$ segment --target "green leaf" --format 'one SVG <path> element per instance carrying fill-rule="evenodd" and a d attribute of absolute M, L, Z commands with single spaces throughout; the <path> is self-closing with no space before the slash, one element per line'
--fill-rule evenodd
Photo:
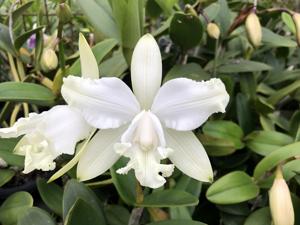
<path fill-rule="evenodd" d="M 126 158 L 122 158 L 117 162 L 116 162 L 112 168 L 110 170 L 114 185 L 117 190 L 119 195 L 122 199 L 123 201 L 129 205 L 134 205 L 136 197 L 135 193 L 136 183 L 137 182 L 134 174 L 131 170 L 127 175 L 123 175 L 116 173 L 116 170 L 125 166 L 126 166 L 127 162 Z"/>
<path fill-rule="evenodd" d="M 111 12 L 106 11 L 109 9 L 103 7 L 103 5 L 97 4 L 95 0 L 85 1 L 87 0 L 77 0 L 78 5 L 82 10 L 85 15 L 96 30 L 101 33 L 108 37 L 113 38 L 114 38 L 119 41 L 121 40 L 117 26 L 112 16 Z"/>
<path fill-rule="evenodd" d="M 0 169 L 0 187 L 1 187 L 8 182 L 14 177 L 15 173 L 15 171 L 14 170 L 6 169 Z"/>
<path fill-rule="evenodd" d="M 285 160 L 295 156 L 300 155 L 300 142 L 295 142 L 297 143 L 290 144 L 286 146 L 282 147 L 271 153 L 261 160 L 256 166 L 254 172 L 254 176 L 256 179 L 260 179 L 264 174 L 266 172 L 278 165 Z"/>
<path fill-rule="evenodd" d="M 102 215 L 98 212 L 89 204 L 83 200 L 78 198 L 70 210 L 68 214 L 64 224 L 67 225 L 104 225 L 106 224 Z"/>
<path fill-rule="evenodd" d="M 174 43 L 178 45 L 184 50 L 185 50 L 189 49 L 198 45 L 202 38 L 203 32 L 203 27 L 201 22 L 199 18 L 191 14 L 186 14 L 179 12 L 174 14 L 171 22 L 169 31 L 170 35 L 170 37 Z"/>
<path fill-rule="evenodd" d="M 23 168 L 24 162 L 24 156 L 17 155 L 13 153 L 13 151 L 15 147 L 20 139 L 21 138 L 0 138 L 0 157 L 5 160 L 8 165 L 17 166 L 21 168 Z"/>
<path fill-rule="evenodd" d="M 201 80 L 205 80 L 209 79 L 209 74 L 203 70 L 199 64 L 193 63 L 187 63 L 189 64 L 180 65 L 176 65 L 173 67 L 171 69 L 166 75 L 163 82 L 167 82 L 167 81 L 172 79 L 184 77 L 187 78 L 194 80 L 200 81 Z"/>
<path fill-rule="evenodd" d="M 220 7 L 221 8 L 219 3 L 213 3 L 211 4 L 207 7 L 204 9 L 204 14 L 207 15 L 208 18 L 212 21 L 216 18 L 220 11 Z"/>
<path fill-rule="evenodd" d="M 221 34 L 226 34 L 229 29 L 229 28 L 233 21 L 233 14 L 231 10 L 228 6 L 228 4 L 226 0 L 218 0 L 218 4 L 220 5 L 220 9 L 218 14 L 215 18 L 214 20 L 220 25 Z"/>
<path fill-rule="evenodd" d="M 143 203 L 139 204 L 139 206 L 148 207 L 169 207 L 186 206 L 190 206 L 197 205 L 198 203 L 198 198 L 191 194 L 184 191 L 170 189 L 168 190 L 162 190 L 156 191 L 150 194 L 145 196 L 144 199 Z"/>
<path fill-rule="evenodd" d="M 267 99 L 268 102 L 273 105 L 277 104 L 280 100 L 287 96 L 295 91 L 300 88 L 300 80 L 296 80 L 296 81 L 289 85 L 283 88 L 278 90 L 272 95 Z"/>
<path fill-rule="evenodd" d="M 245 134 L 247 134 L 252 131 L 254 126 L 252 113 L 251 109 L 251 105 L 250 100 L 246 94 L 242 93 L 238 93 L 236 96 L 236 111 L 238 122 Z"/>
<path fill-rule="evenodd" d="M 269 207 L 263 207 L 265 208 L 261 208 L 255 211 L 248 216 L 244 224 L 245 225 L 270 225 L 272 224 L 272 220 Z"/>
<path fill-rule="evenodd" d="M 246 60 L 240 59 L 241 60 L 237 60 L 229 62 L 218 67 L 217 70 L 220 73 L 234 73 L 253 72 L 258 72 L 271 70 L 274 69 L 270 66 L 266 64 L 259 62 Z"/>
<path fill-rule="evenodd" d="M 105 214 L 109 225 L 121 225 L 128 224 L 130 216 L 128 209 L 119 205 L 106 205 L 104 209 Z"/>
<path fill-rule="evenodd" d="M 100 207 L 100 203 L 97 197 L 94 192 L 85 185 L 82 183 L 78 182 L 75 180 L 69 180 L 66 185 L 65 188 L 63 196 L 63 218 L 67 219 L 66 218 L 70 210 L 71 212 L 73 207 L 74 210 L 74 205 L 77 200 L 80 199 L 84 200 L 90 207 L 91 208 L 97 212 L 98 219 L 97 219 L 100 223 L 104 225 L 105 221 L 103 213 L 103 209 Z"/>
<path fill-rule="evenodd" d="M 121 77 L 121 76 L 128 68 L 128 66 L 123 54 L 122 51 L 118 50 L 119 51 L 114 52 L 113 56 L 110 58 L 102 62 L 99 67 L 100 71 L 100 76 L 111 77 Z"/>
<path fill-rule="evenodd" d="M 147 225 L 184 225 L 182 224 L 187 225 L 205 225 L 207 224 L 198 221 L 188 220 L 184 220 L 180 219 L 182 220 L 170 220 L 158 222 L 154 222 L 146 224 Z"/>
<path fill-rule="evenodd" d="M 19 218 L 21 218 L 28 209 L 33 206 L 33 199 L 31 195 L 27 192 L 21 191 L 22 192 L 17 192 L 9 196 L 0 207 L 0 222 L 3 224 L 7 225 L 11 225 L 16 224 Z"/>
<path fill-rule="evenodd" d="M 235 123 L 231 121 L 220 120 L 216 120 L 214 121 L 208 121 L 203 127 L 203 133 L 206 135 L 216 138 L 226 140 L 228 140 L 234 143 L 234 147 L 237 149 L 240 149 L 244 147 L 244 142 L 243 144 L 242 139 L 244 135 L 242 129 Z"/>
<path fill-rule="evenodd" d="M 288 38 L 289 37 L 281 36 L 264 27 L 262 29 L 262 40 L 263 44 L 272 47 L 297 47 L 297 43 L 294 41 Z"/>
<path fill-rule="evenodd" d="M 12 17 L 13 21 L 15 21 L 21 16 L 31 7 L 34 2 L 35 1 L 30 1 L 26 2 L 19 7 L 15 10 L 12 13 Z"/>
<path fill-rule="evenodd" d="M 265 156 L 271 153 L 277 149 L 281 147 L 292 143 L 293 142 L 293 138 L 286 134 L 274 131 L 254 131 L 245 138 L 247 147 L 258 154 Z"/>
<path fill-rule="evenodd" d="M 286 24 L 290 31 L 294 34 L 296 33 L 296 28 L 291 15 L 285 12 L 283 12 L 282 14 L 281 12 L 281 17 L 282 21 Z"/>
<path fill-rule="evenodd" d="M 40 195 L 44 203 L 54 212 L 59 215 L 62 215 L 62 212 L 63 192 L 62 188 L 54 183 L 47 183 L 47 181 L 43 179 L 39 178 L 36 183 L 37 183 L 37 187 Z"/>
<path fill-rule="evenodd" d="M 177 0 L 155 0 L 156 2 L 164 12 L 165 14 L 169 16 L 170 15 L 172 14 L 174 10 L 173 11 L 173 6 L 179 1 Z"/>
<path fill-rule="evenodd" d="M 8 52 L 13 55 L 16 55 L 16 53 L 11 39 L 10 38 L 9 30 L 8 27 L 3 24 L 0 23 L 0 37 L 1 35 L 0 42 L 0 49 L 1 49 Z"/>
<path fill-rule="evenodd" d="M 52 217 L 45 211 L 41 209 L 36 207 L 32 207 L 27 210 L 21 218 L 18 223 L 18 225 L 55 225 L 55 224 Z"/>
<path fill-rule="evenodd" d="M 240 171 L 234 171 L 224 176 L 219 179 L 209 187 L 206 193 L 207 199 L 212 202 L 218 204 L 233 204 L 243 202 L 254 198 L 259 194 L 259 189 L 253 181 L 249 175 L 244 172 Z"/>
<path fill-rule="evenodd" d="M 94 46 L 91 48 L 94 56 L 95 56 L 97 63 L 99 64 L 108 53 L 117 45 L 117 41 L 114 39 L 107 39 L 98 43 Z M 77 76 L 79 76 L 81 75 L 81 71 L 80 60 L 79 57 L 72 65 L 69 69 L 69 74 Z"/>
<path fill-rule="evenodd" d="M 46 106 L 53 105 L 55 98 L 54 94 L 51 91 L 51 90 L 41 85 L 31 83 L 13 82 L 2 82 L 4 83 L 0 83 L 0 101 L 26 102 Z"/>
<path fill-rule="evenodd" d="M 38 33 L 40 31 L 45 27 L 42 26 L 40 26 L 36 28 L 28 31 L 22 34 L 15 39 L 14 44 L 14 45 L 17 50 L 20 49 L 27 40 L 29 38 L 34 34 Z"/>

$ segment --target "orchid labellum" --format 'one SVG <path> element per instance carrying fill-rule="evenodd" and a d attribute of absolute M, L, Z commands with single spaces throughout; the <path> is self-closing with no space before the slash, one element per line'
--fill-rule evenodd
<path fill-rule="evenodd" d="M 162 74 L 162 62 L 159 48 L 155 40 L 150 34 L 146 34 L 138 42 L 133 53 L 131 67 L 131 76 L 133 91 L 120 79 L 112 77 L 98 79 L 98 70 L 92 66 L 87 66 L 89 62 L 82 63 L 83 77 L 69 76 L 63 80 L 62 94 L 69 106 L 78 110 L 90 126 L 101 129 L 98 133 L 93 137 L 79 161 L 77 169 L 77 175 L 81 181 L 91 179 L 103 173 L 108 169 L 122 156 L 129 158 L 128 164 L 124 168 L 120 168 L 116 171 L 121 174 L 126 174 L 129 170 L 133 169 L 137 178 L 141 185 L 153 188 L 158 188 L 166 182 L 165 178 L 171 175 L 174 169 L 174 165 L 184 173 L 197 180 L 209 182 L 213 180 L 213 172 L 207 155 L 203 147 L 192 131 L 206 121 L 211 114 L 218 112 L 224 112 L 229 100 L 225 87 L 220 79 L 212 79 L 208 81 L 197 82 L 186 78 L 181 78 L 170 80 L 161 86 Z M 161 160 L 169 158 L 173 164 L 162 164 Z"/>

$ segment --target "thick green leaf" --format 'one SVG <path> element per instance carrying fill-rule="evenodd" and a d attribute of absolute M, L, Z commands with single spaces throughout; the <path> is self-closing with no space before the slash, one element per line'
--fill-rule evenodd
<path fill-rule="evenodd" d="M 287 96 L 295 91 L 300 88 L 300 80 L 296 80 L 291 84 L 283 88 L 278 90 L 272 95 L 267 99 L 268 102 L 273 105 L 277 104 L 280 100 Z"/>
<path fill-rule="evenodd" d="M 290 144 L 280 148 L 275 151 L 274 151 L 261 160 L 256 166 L 254 172 L 254 176 L 256 179 L 260 179 L 264 174 L 266 172 L 270 170 L 284 161 L 292 157 L 300 155 L 300 142 L 295 142 L 297 143 Z"/>
<path fill-rule="evenodd" d="M 0 23 L 0 37 L 1 35 L 0 42 L 0 49 L 1 49 L 8 52 L 13 55 L 17 54 L 16 53 L 11 39 L 10 38 L 9 31 L 8 27 L 3 24 Z"/>
<path fill-rule="evenodd" d="M 114 164 L 114 165 L 110 170 L 113 181 L 114 184 L 117 190 L 119 195 L 122 199 L 123 201 L 129 205 L 134 205 L 135 203 L 136 197 L 135 193 L 136 183 L 137 182 L 133 172 L 131 171 L 126 175 L 121 175 L 117 173 L 116 174 L 116 170 L 125 166 L 126 166 L 127 162 L 126 158 L 121 158 L 118 162 Z"/>
<path fill-rule="evenodd" d="M 67 217 L 68 213 L 71 213 L 72 209 L 70 208 L 74 208 L 74 205 L 77 200 L 80 199 L 84 200 L 86 203 L 91 208 L 97 212 L 98 220 L 101 224 L 105 225 L 104 213 L 103 215 L 103 210 L 100 206 L 100 203 L 97 197 L 94 192 L 85 185 L 75 180 L 69 180 L 66 185 L 65 188 L 63 196 L 63 218 Z"/>
<path fill-rule="evenodd" d="M 213 3 L 211 4 L 207 7 L 204 9 L 205 16 L 206 14 L 207 16 L 212 22 L 215 19 L 220 11 L 220 4 L 218 3 Z"/>
<path fill-rule="evenodd" d="M 14 45 L 16 49 L 20 49 L 22 46 L 31 36 L 32 35 L 37 33 L 43 29 L 43 26 L 40 26 L 36 28 L 28 31 L 22 34 L 15 39 L 14 44 Z"/>
<path fill-rule="evenodd" d="M 243 144 L 242 139 L 244 135 L 242 129 L 235 123 L 231 121 L 220 120 L 216 120 L 214 121 L 208 121 L 203 127 L 203 133 L 206 135 L 216 138 L 226 140 L 233 142 L 236 149 L 240 149 L 244 147 L 244 142 Z"/>
<path fill-rule="evenodd" d="M 259 209 L 250 214 L 247 218 L 244 224 L 245 225 L 270 225 L 272 224 L 272 220 L 269 207 L 266 207 Z"/>
<path fill-rule="evenodd" d="M 118 50 L 119 51 L 114 52 L 113 56 L 106 60 L 101 63 L 99 67 L 100 71 L 100 76 L 111 77 L 121 77 L 121 76 L 128 68 L 128 66 L 123 54 L 122 51 Z"/>
<path fill-rule="evenodd" d="M 245 138 L 247 147 L 258 154 L 265 156 L 271 153 L 277 149 L 281 147 L 292 143 L 293 142 L 293 138 L 286 134 L 274 131 L 254 131 Z"/>
<path fill-rule="evenodd" d="M 198 203 L 198 198 L 193 195 L 188 193 L 184 191 L 175 190 L 169 189 L 171 190 L 162 190 L 156 191 L 150 194 L 145 196 L 144 199 L 143 203 L 139 204 L 139 206 L 148 207 L 167 207 L 186 206 L 190 206 L 197 205 Z"/>
<path fill-rule="evenodd" d="M 55 97 L 51 90 L 43 86 L 36 84 L 31 83 L 13 82 L 2 82 L 4 83 L 0 83 L 0 101 L 26 102 L 35 104 L 40 105 L 48 106 L 53 104 L 55 99 Z"/>
<path fill-rule="evenodd" d="M 236 96 L 236 111 L 238 122 L 245 134 L 247 134 L 253 130 L 254 125 L 253 121 L 253 117 L 251 109 L 251 105 L 249 97 L 246 94 L 242 93 L 238 93 Z"/>
<path fill-rule="evenodd" d="M 199 44 L 202 38 L 203 32 L 203 28 L 202 23 L 199 18 L 191 14 L 186 14 L 179 12 L 174 14 L 170 25 L 170 31 L 169 29 L 170 36 L 173 42 L 178 45 L 184 50 L 194 47 Z"/>
<path fill-rule="evenodd" d="M 87 0 L 77 0 L 78 5 L 82 10 L 85 15 L 96 30 L 101 33 L 108 37 L 117 39 L 119 41 L 121 40 L 119 32 L 117 28 L 117 26 L 113 18 L 111 13 L 107 11 L 107 7 L 105 8 L 104 9 L 103 5 L 97 4 L 95 0 L 85 1 Z"/>
<path fill-rule="evenodd" d="M 172 79 L 179 78 L 183 77 L 199 81 L 200 80 L 205 80 L 209 79 L 209 74 L 203 70 L 199 64 L 193 63 L 187 63 L 189 64 L 180 65 L 176 65 L 173 67 L 171 69 L 166 75 L 164 79 L 164 82 L 168 82 L 167 81 Z"/>
<path fill-rule="evenodd" d="M 177 0 L 155 0 L 156 2 L 160 7 L 166 15 L 170 15 L 172 14 L 174 10 L 173 11 L 173 6 L 179 1 Z"/>
<path fill-rule="evenodd" d="M 240 171 L 234 171 L 222 177 L 210 186 L 206 193 L 207 199 L 212 202 L 218 204 L 233 204 L 243 202 L 254 198 L 259 194 L 259 189 L 253 181 L 249 175 L 244 172 Z"/>
<path fill-rule="evenodd" d="M 158 222 L 149 223 L 146 225 L 205 225 L 207 224 L 198 221 L 188 220 L 184 220 L 180 219 L 182 220 L 170 220 Z"/>
<path fill-rule="evenodd" d="M 128 223 L 130 216 L 128 209 L 119 205 L 106 205 L 104 209 L 105 214 L 109 225 L 121 225 L 128 224 Z"/>
<path fill-rule="evenodd" d="M 235 143 L 230 140 L 217 138 L 202 134 L 199 134 L 197 135 L 201 143 L 203 144 L 208 155 L 216 157 L 220 156 L 224 156 L 229 155 L 235 152 L 236 150 Z"/>
<path fill-rule="evenodd" d="M 115 39 L 107 39 L 99 43 L 97 43 L 93 48 L 92 46 L 92 51 L 95 57 L 98 64 L 102 61 L 105 56 L 116 46 L 117 42 Z M 78 58 L 72 65 L 68 70 L 69 74 L 79 76 L 81 73 L 80 59 Z"/>
<path fill-rule="evenodd" d="M 5 225 L 12 225 L 16 224 L 19 218 L 21 218 L 28 209 L 33 206 L 33 199 L 31 195 L 27 192 L 21 191 L 23 192 L 17 192 L 9 196 L 0 207 L 0 222 Z"/>
<path fill-rule="evenodd" d="M 47 183 L 47 181 L 43 179 L 39 178 L 37 181 L 37 187 L 40 195 L 44 203 L 54 212 L 59 215 L 62 215 L 63 192 L 62 188 L 54 183 Z"/>
<path fill-rule="evenodd" d="M 281 12 L 281 17 L 282 21 L 286 24 L 290 31 L 294 34 L 296 33 L 296 28 L 291 15 L 285 12 L 283 12 L 282 14 Z"/>
<path fill-rule="evenodd" d="M 266 64 L 259 62 L 246 60 L 240 59 L 241 60 L 237 60 L 226 63 L 217 68 L 217 71 L 220 73 L 235 73 L 252 72 L 256 72 L 272 70 L 272 67 Z"/>
<path fill-rule="evenodd" d="M 31 7 L 34 2 L 35 1 L 30 1 L 26 2 L 19 7 L 15 10 L 12 13 L 12 17 L 13 21 L 15 21 L 21 16 Z"/>
<path fill-rule="evenodd" d="M 15 173 L 15 171 L 14 170 L 6 169 L 0 169 L 0 187 L 7 183 L 8 182 L 14 177 Z"/>
<path fill-rule="evenodd" d="M 24 156 L 14 154 L 14 153 L 7 151 L 1 151 L 0 149 L 0 157 L 5 160 L 8 165 L 17 166 L 21 168 L 23 168 L 24 164 Z"/>
<path fill-rule="evenodd" d="M 55 225 L 55 223 L 52 217 L 45 211 L 41 209 L 36 207 L 32 207 L 27 210 L 18 222 L 18 225 Z"/>
<path fill-rule="evenodd" d="M 263 44 L 268 46 L 275 47 L 297 47 L 297 43 L 289 38 L 284 36 L 281 36 L 275 33 L 268 29 L 263 27 L 262 30 L 262 40 Z"/>
<path fill-rule="evenodd" d="M 102 215 L 98 212 L 89 204 L 85 201 L 81 199 L 78 199 L 74 204 L 70 210 L 67 216 L 64 224 L 67 225 L 104 225 L 106 224 Z"/>
<path fill-rule="evenodd" d="M 217 4 L 218 3 L 220 7 L 220 9 L 217 15 L 214 20 L 220 25 L 221 34 L 226 34 L 229 28 L 232 23 L 233 19 L 233 13 L 229 7 L 228 6 L 228 2 L 225 0 L 218 0 Z"/>

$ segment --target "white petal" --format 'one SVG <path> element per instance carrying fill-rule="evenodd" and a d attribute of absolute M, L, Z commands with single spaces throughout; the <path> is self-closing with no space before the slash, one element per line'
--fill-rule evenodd
<path fill-rule="evenodd" d="M 229 101 L 229 96 L 222 81 L 219 79 L 212 79 L 208 81 L 197 82 L 186 78 L 177 78 L 179 79 L 174 79 L 167 82 L 160 88 L 155 98 L 151 109 L 153 113 L 157 115 L 160 120 L 164 123 L 166 127 L 184 131 L 188 130 L 192 130 L 198 127 L 206 121 L 210 115 L 216 112 L 225 112 L 225 109 Z"/>
<path fill-rule="evenodd" d="M 54 107 L 45 114 L 42 122 L 37 126 L 37 130 L 44 135 L 51 145 L 55 155 L 57 156 L 61 154 L 74 154 L 75 147 L 78 141 L 85 139 L 91 131 L 91 126 L 85 121 L 83 117 L 78 110 L 66 105 L 62 105 Z"/>
<path fill-rule="evenodd" d="M 127 85 L 121 80 L 117 78 L 104 78 L 96 80 L 82 78 L 73 76 L 69 76 L 64 79 L 64 83 L 61 91 L 64 98 L 68 104 L 80 110 L 84 117 L 91 126 L 101 129 L 113 128 L 117 128 L 131 120 L 140 110 L 140 107 L 135 97 Z"/>
<path fill-rule="evenodd" d="M 139 40 L 135 48 L 132 56 L 131 67 L 131 78 L 132 82 L 133 90 L 143 109 L 149 109 L 158 90 L 161 84 L 162 74 L 162 63 L 160 51 L 159 47 L 154 38 L 150 34 L 146 34 Z"/>
<path fill-rule="evenodd" d="M 97 62 L 93 53 L 84 36 L 80 33 L 79 36 L 79 51 L 80 55 L 81 71 L 82 77 L 85 78 L 98 79 L 99 77 L 99 71 Z"/>
<path fill-rule="evenodd" d="M 190 131 L 178 131 L 170 129 L 165 129 L 165 135 L 168 147 L 172 148 L 173 152 L 170 153 L 168 158 L 174 163 L 177 168 L 187 175 L 191 177 L 200 181 L 207 182 L 211 182 L 213 179 L 213 173 L 211 165 L 208 157 L 202 145 L 195 135 Z"/>
<path fill-rule="evenodd" d="M 51 151 L 51 147 L 43 135 L 37 132 L 33 133 L 31 133 L 24 136 L 19 142 L 16 147 L 14 151 L 15 154 L 23 155 L 25 156 L 24 167 L 23 173 L 29 173 L 36 169 L 40 170 L 47 171 L 55 169 L 55 163 L 54 161 L 55 157 Z"/>
<path fill-rule="evenodd" d="M 6 128 L 1 128 L 0 131 L 0 137 L 5 138 L 17 137 L 31 132 L 35 130 L 37 126 L 46 113 L 47 112 L 44 112 L 40 114 L 34 113 L 30 113 L 28 118 L 20 118 L 16 121 L 12 127 Z"/>
<path fill-rule="evenodd" d="M 78 164 L 77 171 L 77 177 L 82 181 L 88 180 L 98 176 L 105 172 L 107 170 L 119 159 L 120 155 L 114 151 L 114 144 L 120 140 L 122 134 L 127 127 L 125 126 L 115 129 L 109 129 L 101 130 L 95 135 L 87 146 L 85 151 L 81 157 Z"/>

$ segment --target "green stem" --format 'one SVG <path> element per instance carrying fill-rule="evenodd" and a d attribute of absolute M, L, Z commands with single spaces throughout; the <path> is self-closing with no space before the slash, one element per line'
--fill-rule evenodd
<path fill-rule="evenodd" d="M 136 203 L 139 204 L 143 203 L 144 199 L 144 195 L 143 190 L 138 180 L 136 180 Z"/>
<path fill-rule="evenodd" d="M 213 66 L 213 70 L 212 77 L 216 77 L 217 63 L 219 51 L 218 49 L 219 47 L 219 39 L 216 39 L 215 44 L 214 59 Z"/>
<path fill-rule="evenodd" d="M 63 38 L 62 40 L 63 32 L 63 24 L 61 23 L 59 23 L 58 28 L 58 33 L 57 35 L 59 43 L 58 45 L 59 51 L 59 64 L 62 71 L 63 75 L 66 75 L 64 74 L 65 72 L 65 64 L 64 51 Z"/>

